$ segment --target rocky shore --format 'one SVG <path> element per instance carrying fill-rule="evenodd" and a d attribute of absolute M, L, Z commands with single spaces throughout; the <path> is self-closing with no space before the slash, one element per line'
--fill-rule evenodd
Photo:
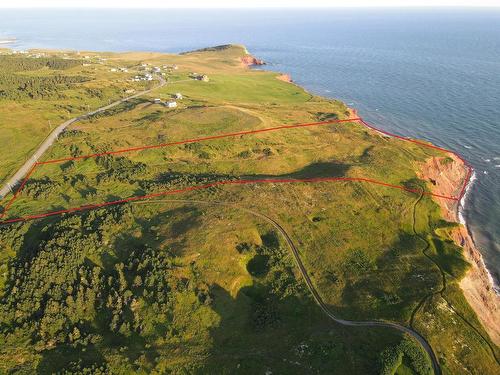
<path fill-rule="evenodd" d="M 464 249 L 463 254 L 471 266 L 466 275 L 461 281 L 460 285 L 465 297 L 495 344 L 500 345 L 500 297 L 495 291 L 492 279 L 484 263 L 483 258 L 465 224 L 461 224 L 450 233 L 453 241 Z M 451 154 L 450 159 L 433 157 L 422 167 L 420 177 L 430 182 L 434 193 L 443 195 L 452 196 L 457 196 L 467 174 L 467 169 L 462 160 Z M 441 198 L 435 198 L 442 209 L 443 216 L 446 220 L 459 223 L 459 202 Z"/>
<path fill-rule="evenodd" d="M 258 66 L 265 65 L 265 62 L 262 60 L 255 57 L 251 55 L 247 55 L 241 58 L 241 60 L 242 64 L 246 66 Z"/>
<path fill-rule="evenodd" d="M 454 242 L 463 249 L 463 255 L 471 266 L 464 278 L 460 281 L 460 286 L 466 299 L 477 315 L 480 321 L 494 343 L 500 346 L 500 297 L 496 292 L 493 284 L 493 280 L 486 267 L 481 253 L 477 247 L 470 232 L 466 226 L 460 222 L 459 214 L 460 202 L 452 200 L 434 197 L 442 210 L 443 219 L 460 224 L 452 231 L 451 236 Z M 468 173 L 468 168 L 461 159 L 451 153 L 448 157 L 432 157 L 421 168 L 419 177 L 430 182 L 433 193 L 445 196 L 458 196 Z M 247 66 L 264 65 L 263 61 L 249 55 L 242 58 L 242 63 Z M 293 82 L 289 74 L 280 74 L 275 78 L 288 82 Z M 347 109 L 351 117 L 357 117 L 357 111 L 352 108 Z"/>
<path fill-rule="evenodd" d="M 290 83 L 293 83 L 293 81 L 290 75 L 288 74 L 283 74 L 285 73 L 278 75 L 276 78 L 279 80 Z"/>

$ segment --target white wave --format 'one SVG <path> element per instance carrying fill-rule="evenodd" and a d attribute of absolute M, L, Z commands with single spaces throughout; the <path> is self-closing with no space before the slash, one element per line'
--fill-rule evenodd
<path fill-rule="evenodd" d="M 464 225 L 466 225 L 465 215 L 464 212 L 466 200 L 470 192 L 470 190 L 474 182 L 477 178 L 475 171 L 473 169 L 473 172 L 469 181 L 466 187 L 466 188 L 465 192 L 460 201 L 458 211 L 459 222 Z"/>
<path fill-rule="evenodd" d="M 470 231 L 467 225 L 464 214 L 464 207 L 472 186 L 475 180 L 477 179 L 475 171 L 474 170 L 468 183 L 464 194 L 462 198 L 459 203 L 458 215 L 460 223 L 467 227 L 467 230 Z M 486 271 L 490 284 L 493 288 L 496 294 L 500 296 L 500 286 L 496 284 L 495 280 L 489 270 L 485 265 L 482 253 L 480 253 L 481 257 L 480 256 L 480 261 L 482 264 L 482 266 Z"/>
<path fill-rule="evenodd" d="M 497 168 L 500 168 L 500 164 L 498 164 L 493 167 Z"/>
<path fill-rule="evenodd" d="M 471 149 L 472 147 L 473 146 L 465 145 L 463 146 L 467 149 Z"/>
<path fill-rule="evenodd" d="M 491 159 L 487 158 L 488 159 L 481 159 L 486 162 L 491 162 Z"/>

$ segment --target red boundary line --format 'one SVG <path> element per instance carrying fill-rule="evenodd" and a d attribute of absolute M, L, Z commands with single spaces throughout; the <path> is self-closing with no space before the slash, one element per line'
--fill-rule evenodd
<path fill-rule="evenodd" d="M 360 117 L 350 119 L 326 121 L 302 124 L 286 125 L 277 127 L 230 133 L 155 145 L 151 145 L 82 156 L 50 160 L 43 162 L 36 162 L 30 170 L 13 196 L 9 201 L 1 214 L 0 218 L 4 217 L 34 171 L 38 166 L 76 160 L 80 160 L 143 150 L 160 148 L 183 144 L 201 142 L 209 140 L 240 136 L 279 130 L 348 122 L 359 122 L 365 126 L 382 134 L 426 147 L 453 154 L 463 162 L 468 171 L 459 195 L 455 197 L 436 194 L 429 192 L 424 192 L 425 195 L 456 201 L 460 201 L 464 195 L 473 170 L 469 163 L 454 151 L 449 150 L 420 141 L 397 135 L 377 128 L 367 123 Z M 68 213 L 81 211 L 141 200 L 191 191 L 200 190 L 222 185 L 238 185 L 264 183 L 301 183 L 355 181 L 366 182 L 414 193 L 419 193 L 421 191 L 366 178 L 356 178 L 328 177 L 326 178 L 286 179 L 225 180 L 203 185 L 133 197 L 102 203 L 85 205 L 78 207 L 35 215 L 25 216 L 0 222 L 0 224 L 6 224 L 37 219 Z"/>

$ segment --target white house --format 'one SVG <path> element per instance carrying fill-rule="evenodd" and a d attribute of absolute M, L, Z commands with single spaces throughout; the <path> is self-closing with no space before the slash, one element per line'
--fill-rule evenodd
<path fill-rule="evenodd" d="M 180 93 L 176 93 L 172 96 L 176 99 L 181 100 L 183 99 L 183 95 Z"/>
<path fill-rule="evenodd" d="M 156 104 L 161 104 L 162 102 L 162 100 L 160 98 L 156 98 L 152 101 Z"/>
<path fill-rule="evenodd" d="M 164 104 L 169 108 L 176 108 L 177 106 L 177 102 L 172 100 L 169 101 Z"/>

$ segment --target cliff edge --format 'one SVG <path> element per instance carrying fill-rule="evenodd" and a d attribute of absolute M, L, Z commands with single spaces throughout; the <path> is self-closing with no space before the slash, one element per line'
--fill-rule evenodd
<path fill-rule="evenodd" d="M 451 237 L 456 244 L 464 249 L 463 254 L 471 266 L 465 276 L 460 282 L 460 286 L 468 302 L 477 315 L 492 340 L 496 345 L 500 345 L 500 297 L 495 292 L 492 279 L 484 263 L 483 258 L 466 226 L 461 224 L 451 232 Z M 444 158 L 432 157 L 422 166 L 420 177 L 429 182 L 433 193 L 449 196 L 456 196 L 464 182 L 468 171 L 463 161 L 454 155 Z M 460 202 L 441 198 L 434 198 L 441 207 L 443 216 L 446 220 L 459 223 L 458 209 Z"/>

